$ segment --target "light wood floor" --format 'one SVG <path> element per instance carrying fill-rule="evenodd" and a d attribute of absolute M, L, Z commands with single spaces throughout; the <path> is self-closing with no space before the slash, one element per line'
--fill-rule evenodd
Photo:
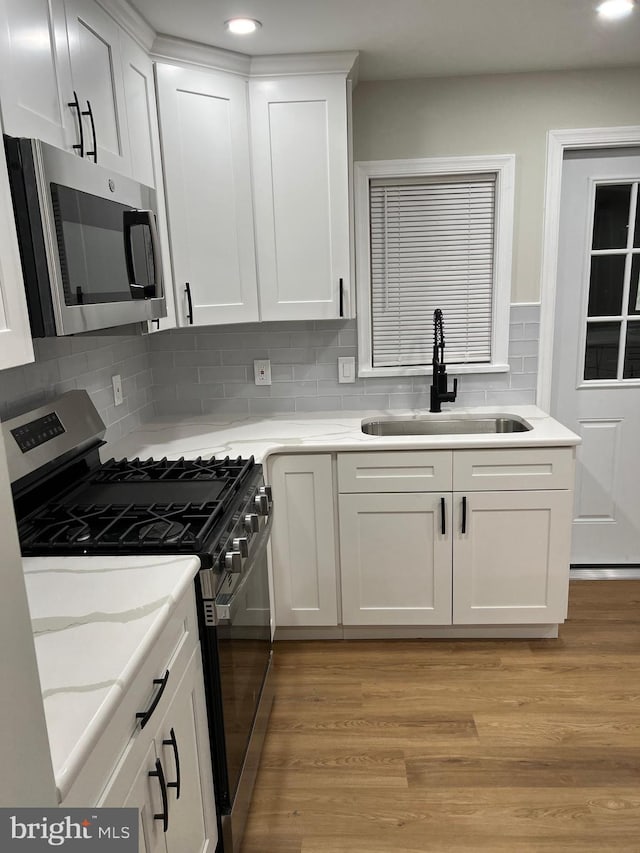
<path fill-rule="evenodd" d="M 275 654 L 276 698 L 241 853 L 552 853 L 597 851 L 601 853 L 640 853 L 640 581 L 575 581 L 571 583 L 569 618 L 557 640 L 513 641 L 369 641 L 278 643 Z"/>

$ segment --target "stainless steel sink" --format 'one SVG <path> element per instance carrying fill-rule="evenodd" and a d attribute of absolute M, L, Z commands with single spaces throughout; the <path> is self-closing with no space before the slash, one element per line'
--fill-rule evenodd
<path fill-rule="evenodd" d="M 514 416 L 483 417 L 459 416 L 446 416 L 434 415 L 433 417 L 415 418 L 391 418 L 363 421 L 362 426 L 362 432 L 369 435 L 378 436 L 444 435 L 487 434 L 500 434 L 529 431 L 532 427 L 526 421 Z"/>

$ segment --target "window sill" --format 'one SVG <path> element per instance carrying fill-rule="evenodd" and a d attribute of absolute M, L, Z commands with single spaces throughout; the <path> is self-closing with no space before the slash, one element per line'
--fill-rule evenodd
<path fill-rule="evenodd" d="M 375 368 L 365 365 L 358 368 L 358 378 L 377 378 L 411 376 L 417 375 L 422 376 L 432 376 L 432 366 L 392 367 L 383 367 Z M 509 364 L 495 363 L 496 364 L 460 365 L 447 365 L 447 375 L 506 373 L 510 370 Z"/>

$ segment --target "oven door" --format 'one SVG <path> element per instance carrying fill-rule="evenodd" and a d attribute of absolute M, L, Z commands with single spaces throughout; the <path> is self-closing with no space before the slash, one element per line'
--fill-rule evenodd
<path fill-rule="evenodd" d="M 271 635 L 267 554 L 267 545 L 270 529 L 270 523 L 259 533 L 259 539 L 242 575 L 227 573 L 215 598 L 215 626 L 201 627 L 201 639 L 205 664 L 205 675 L 216 797 L 220 811 L 225 853 L 236 850 L 241 838 L 267 724 L 272 698 L 268 677 L 271 658 Z"/>

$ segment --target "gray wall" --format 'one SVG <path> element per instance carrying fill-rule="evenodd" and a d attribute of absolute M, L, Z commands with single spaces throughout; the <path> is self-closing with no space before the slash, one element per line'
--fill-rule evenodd
<path fill-rule="evenodd" d="M 175 330 L 153 336 L 150 340 L 150 361 L 156 410 L 159 415 L 204 414 L 241 416 L 282 413 L 401 408 L 428 408 L 430 376 L 381 379 L 359 379 L 353 384 L 338 384 L 337 379 L 337 357 L 357 356 L 356 321 L 286 322 Z M 466 375 L 459 378 L 457 405 L 534 403 L 537 374 L 539 306 L 513 305 L 511 311 L 509 357 L 511 372 L 502 374 Z M 272 367 L 272 386 L 256 387 L 253 378 L 253 359 L 270 358 Z"/>
<path fill-rule="evenodd" d="M 354 159 L 367 160 L 512 153 L 516 155 L 516 195 L 512 292 L 512 302 L 537 302 L 540 298 L 540 281 L 547 130 L 552 129 L 640 125 L 640 67 L 593 71 L 516 74 L 361 83 L 354 90 Z"/>
<path fill-rule="evenodd" d="M 36 358 L 34 363 L 0 372 L 0 420 L 5 420 L 40 405 L 66 391 L 74 389 L 87 389 L 107 427 L 107 441 L 116 441 L 153 415 L 152 393 L 147 339 L 140 336 L 105 334 L 33 340 Z M 121 374 L 124 401 L 121 406 L 114 406 L 111 378 L 114 374 Z"/>

